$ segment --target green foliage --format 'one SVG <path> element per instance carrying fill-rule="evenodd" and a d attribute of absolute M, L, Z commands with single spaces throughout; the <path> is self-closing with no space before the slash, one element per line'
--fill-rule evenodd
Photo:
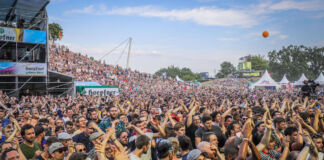
<path fill-rule="evenodd" d="M 220 69 L 219 73 L 216 74 L 216 78 L 223 78 L 229 75 L 229 74 L 233 74 L 236 70 L 234 66 L 229 62 L 226 61 L 222 63 L 221 66 L 221 71 Z"/>
<path fill-rule="evenodd" d="M 274 79 L 278 81 L 282 78 L 284 74 L 287 74 L 287 78 L 291 81 L 298 80 L 302 73 L 305 73 L 306 77 L 310 79 L 315 79 L 320 73 L 320 72 L 324 71 L 324 47 L 320 48 L 314 47 L 314 48 L 302 46 L 295 46 L 291 45 L 287 47 L 283 47 L 280 51 L 272 51 L 268 53 L 269 63 L 269 71 Z"/>
<path fill-rule="evenodd" d="M 49 27 L 49 32 L 54 41 L 56 41 L 59 37 L 59 32 L 62 32 L 63 35 L 63 30 L 61 26 L 59 24 L 55 23 L 50 23 L 48 27 Z"/>
<path fill-rule="evenodd" d="M 168 68 L 163 68 L 159 70 L 154 74 L 160 76 L 165 72 L 166 72 L 167 76 L 170 77 L 175 78 L 178 74 L 179 78 L 180 78 L 185 81 L 198 81 L 200 82 L 204 80 L 200 74 L 198 73 L 193 73 L 190 69 L 185 67 L 185 68 L 180 69 L 179 67 L 176 67 L 172 65 L 173 66 L 166 67 Z"/>
<path fill-rule="evenodd" d="M 224 75 L 220 72 L 219 72 L 214 76 L 217 78 L 224 78 Z"/>
<path fill-rule="evenodd" d="M 264 59 L 261 55 L 253 55 L 255 56 L 251 56 L 251 60 L 252 70 L 266 70 L 268 67 L 268 60 Z"/>

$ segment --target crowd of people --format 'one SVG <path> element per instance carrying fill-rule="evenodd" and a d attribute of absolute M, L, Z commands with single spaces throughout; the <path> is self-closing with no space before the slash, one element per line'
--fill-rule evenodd
<path fill-rule="evenodd" d="M 299 96 L 298 91 L 276 90 L 250 90 L 246 87 L 231 88 L 191 86 L 184 88 L 185 84 L 167 78 L 155 76 L 101 63 L 82 55 L 56 47 L 50 49 L 50 65 L 49 69 L 63 73 L 75 76 L 77 80 L 96 81 L 104 85 L 115 85 L 121 88 L 119 96 L 86 96 L 78 94 L 74 96 L 56 97 L 52 95 L 35 96 L 31 95 L 26 95 L 19 98 L 9 96 L 0 90 L 0 111 L 1 131 L 0 148 L 1 160 L 29 159 L 42 160 L 83 160 L 87 159 L 104 160 L 240 160 L 248 159 L 255 160 L 323 160 L 324 117 L 324 97 L 311 98 Z"/>

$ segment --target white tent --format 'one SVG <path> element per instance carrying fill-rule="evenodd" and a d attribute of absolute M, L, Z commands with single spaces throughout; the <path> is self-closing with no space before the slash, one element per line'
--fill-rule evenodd
<path fill-rule="evenodd" d="M 307 80 L 308 80 L 304 74 L 304 72 L 299 79 L 300 80 L 297 80 L 294 84 L 294 86 L 297 86 L 304 85 L 304 81 Z"/>
<path fill-rule="evenodd" d="M 282 79 L 279 83 L 283 88 L 290 88 L 290 83 L 286 76 L 286 74 L 285 74 Z"/>
<path fill-rule="evenodd" d="M 288 84 L 289 82 L 287 78 L 286 79 L 286 74 L 285 74 L 282 79 L 279 83 L 282 84 Z"/>
<path fill-rule="evenodd" d="M 181 82 L 185 82 L 177 76 L 176 77 L 176 81 Z"/>
<path fill-rule="evenodd" d="M 277 89 L 281 88 L 280 87 L 280 85 L 271 78 L 267 70 L 266 70 L 264 74 L 263 75 L 260 80 L 257 81 L 257 82 L 253 84 L 252 88 L 266 88 L 270 87 L 268 88 L 275 87 Z"/>
<path fill-rule="evenodd" d="M 315 82 L 321 84 L 319 85 L 324 85 L 324 77 L 322 73 L 322 71 L 319 76 L 316 78 Z"/>

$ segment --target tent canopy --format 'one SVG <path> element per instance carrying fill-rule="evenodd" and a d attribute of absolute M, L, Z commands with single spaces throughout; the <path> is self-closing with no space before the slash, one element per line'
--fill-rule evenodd
<path fill-rule="evenodd" d="M 92 81 L 75 81 L 75 86 L 101 86 L 98 82 Z"/>
<path fill-rule="evenodd" d="M 316 78 L 315 82 L 321 84 L 319 85 L 324 85 L 324 77 L 322 73 L 322 71 L 319 76 Z"/>
<path fill-rule="evenodd" d="M 282 84 L 288 84 L 289 82 L 290 81 L 286 78 L 286 74 L 285 74 L 282 79 L 279 83 Z"/>
<path fill-rule="evenodd" d="M 297 85 L 304 85 L 304 81 L 307 80 L 308 80 L 304 74 L 304 72 L 299 79 L 299 80 L 294 83 L 295 87 Z"/>
<path fill-rule="evenodd" d="M 176 81 L 180 82 L 184 82 L 182 79 L 181 80 L 177 74 L 176 79 Z"/>
<path fill-rule="evenodd" d="M 260 80 L 259 80 L 255 83 L 254 84 L 252 87 L 252 88 L 259 87 L 275 87 L 276 89 L 280 88 L 280 85 L 271 78 L 267 70 L 266 70 L 264 74 L 263 75 Z"/>
<path fill-rule="evenodd" d="M 36 20 L 40 14 L 41 11 L 44 10 L 50 1 L 51 0 L 0 0 L 0 4 L 1 8 L 0 13 L 0 21 L 5 21 L 3 22 L 11 21 L 16 22 L 20 19 L 18 18 L 22 18 L 26 21 L 24 22 L 30 23 Z"/>

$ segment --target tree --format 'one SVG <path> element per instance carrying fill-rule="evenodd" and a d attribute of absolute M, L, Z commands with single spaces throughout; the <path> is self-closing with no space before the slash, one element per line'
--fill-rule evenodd
<path fill-rule="evenodd" d="M 278 81 L 282 78 L 284 74 L 287 74 L 287 78 L 292 81 L 298 80 L 303 72 L 309 79 L 313 79 L 317 77 L 320 73 L 320 72 L 324 71 L 324 48 L 320 48 L 314 47 L 314 48 L 302 46 L 295 46 L 291 45 L 287 47 L 283 47 L 280 51 L 272 51 L 268 53 L 269 63 L 269 70 L 273 78 Z"/>
<path fill-rule="evenodd" d="M 49 27 L 49 31 L 51 38 L 52 36 L 53 41 L 56 41 L 59 37 L 60 32 L 61 32 L 63 37 L 63 30 L 61 26 L 59 24 L 55 23 L 50 23 L 48 27 Z"/>
<path fill-rule="evenodd" d="M 203 79 L 201 75 L 197 73 L 193 73 L 190 69 L 185 67 L 185 68 L 180 69 L 179 67 L 176 67 L 172 65 L 173 66 L 166 67 L 168 68 L 163 68 L 159 70 L 154 74 L 160 76 L 165 72 L 167 75 L 168 76 L 174 78 L 177 76 L 183 80 L 186 81 L 199 81 L 199 82 L 203 81 Z"/>
<path fill-rule="evenodd" d="M 226 61 L 221 64 L 221 69 L 217 75 L 216 74 L 217 78 L 222 78 L 228 76 L 229 74 L 233 74 L 236 70 L 234 66 L 229 62 Z"/>
<path fill-rule="evenodd" d="M 266 70 L 268 67 L 268 60 L 264 59 L 261 55 L 253 55 L 255 56 L 251 56 L 251 61 L 252 69 L 255 70 Z"/>
<path fill-rule="evenodd" d="M 219 72 L 214 76 L 217 78 L 224 78 L 224 75 L 220 72 Z"/>

